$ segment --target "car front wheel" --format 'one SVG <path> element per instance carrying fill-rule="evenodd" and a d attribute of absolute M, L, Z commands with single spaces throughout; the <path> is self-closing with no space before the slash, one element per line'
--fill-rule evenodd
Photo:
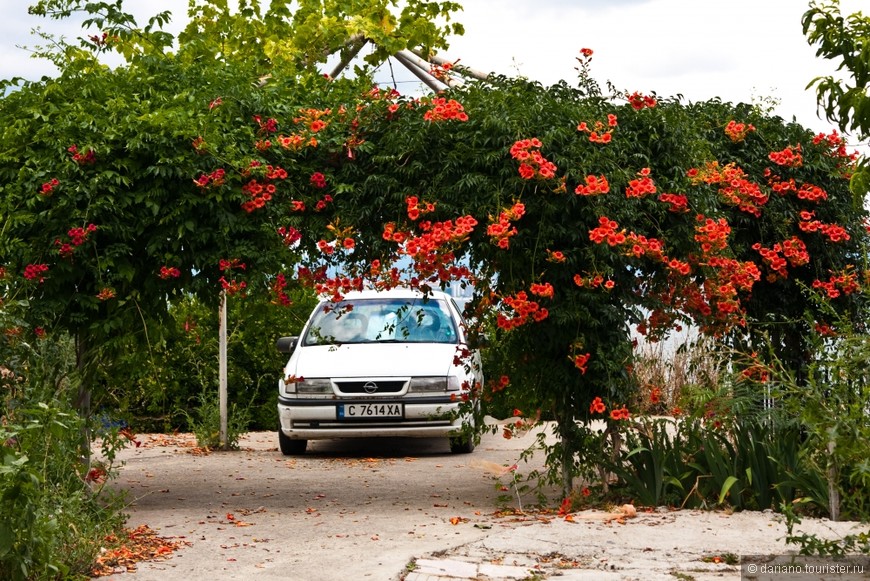
<path fill-rule="evenodd" d="M 279 446 L 282 454 L 289 456 L 296 455 L 303 455 L 307 446 L 307 440 L 301 439 L 292 439 L 285 435 L 279 428 L 278 433 Z"/>

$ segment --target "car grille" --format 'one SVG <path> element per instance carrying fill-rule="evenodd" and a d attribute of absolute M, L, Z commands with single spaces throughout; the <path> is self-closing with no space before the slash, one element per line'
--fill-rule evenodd
<path fill-rule="evenodd" d="M 340 381 L 335 383 L 341 393 L 346 394 L 361 394 L 368 395 L 394 393 L 398 393 L 402 391 L 406 383 L 404 380 L 396 380 L 376 381 L 367 380 L 363 381 Z"/>

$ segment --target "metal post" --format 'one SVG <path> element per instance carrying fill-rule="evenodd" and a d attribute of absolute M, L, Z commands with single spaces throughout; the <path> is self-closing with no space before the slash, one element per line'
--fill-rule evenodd
<path fill-rule="evenodd" d="M 227 295 L 225 290 L 221 290 L 219 326 L 219 404 L 220 424 L 219 441 L 221 449 L 228 450 L 228 418 L 227 385 Z"/>

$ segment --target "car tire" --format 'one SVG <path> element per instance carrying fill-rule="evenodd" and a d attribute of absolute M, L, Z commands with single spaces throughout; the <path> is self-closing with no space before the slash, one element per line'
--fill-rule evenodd
<path fill-rule="evenodd" d="M 468 454 L 473 452 L 475 448 L 474 438 L 470 435 L 466 436 L 450 437 L 450 449 L 453 454 Z"/>
<path fill-rule="evenodd" d="M 307 447 L 307 440 L 301 439 L 292 439 L 285 435 L 279 428 L 278 432 L 279 448 L 283 455 L 289 456 L 300 455 L 304 454 Z"/>

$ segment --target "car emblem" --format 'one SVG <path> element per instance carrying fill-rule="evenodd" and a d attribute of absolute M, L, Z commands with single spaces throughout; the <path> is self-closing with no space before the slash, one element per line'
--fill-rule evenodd
<path fill-rule="evenodd" d="M 372 381 L 367 381 L 363 386 L 363 390 L 368 394 L 374 394 L 378 389 L 378 387 L 376 383 Z"/>

